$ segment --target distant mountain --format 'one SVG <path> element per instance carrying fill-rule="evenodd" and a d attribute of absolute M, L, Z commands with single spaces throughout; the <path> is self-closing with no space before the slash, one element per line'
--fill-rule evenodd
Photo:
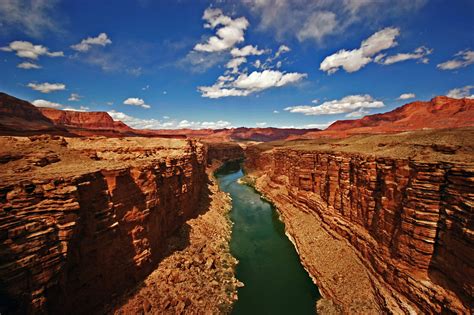
<path fill-rule="evenodd" d="M 427 102 L 418 101 L 407 104 L 387 113 L 370 115 L 354 120 L 340 120 L 335 122 L 322 132 L 314 133 L 308 133 L 299 138 L 318 138 L 322 136 L 345 136 L 355 134 L 378 133 L 391 133 L 414 130 L 425 129 L 434 129 L 453 128 L 474 126 L 474 99 L 456 99 L 443 96 L 438 96 Z"/>
<path fill-rule="evenodd" d="M 46 133 L 60 134 L 70 136 L 90 136 L 97 135 L 113 137 L 136 136 L 178 138 L 200 138 L 204 140 L 213 142 L 232 141 L 256 141 L 261 142 L 285 139 L 289 136 L 297 136 L 302 135 L 310 131 L 314 132 L 319 129 L 290 129 L 268 128 L 242 128 L 219 129 L 215 130 L 211 129 L 194 130 L 190 129 L 166 130 L 144 130 L 134 129 L 119 121 L 115 121 L 107 112 L 85 112 L 61 110 L 57 109 L 36 107 L 28 102 L 0 92 L 0 135 L 24 135 Z"/>

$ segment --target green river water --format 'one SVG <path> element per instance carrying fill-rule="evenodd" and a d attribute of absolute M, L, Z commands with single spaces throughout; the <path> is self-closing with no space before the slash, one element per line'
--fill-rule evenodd
<path fill-rule="evenodd" d="M 315 314 L 315 302 L 320 296 L 318 290 L 301 264 L 296 251 L 285 234 L 284 225 L 279 219 L 276 211 L 272 205 L 261 198 L 260 194 L 250 187 L 237 182 L 243 175 L 240 165 L 236 163 L 228 163 L 215 173 L 220 189 L 230 194 L 232 198 L 232 208 L 230 216 L 234 224 L 232 229 L 231 248 L 232 253 L 239 261 L 236 271 L 236 277 L 246 285 L 238 290 L 238 300 L 234 305 L 233 314 Z"/>

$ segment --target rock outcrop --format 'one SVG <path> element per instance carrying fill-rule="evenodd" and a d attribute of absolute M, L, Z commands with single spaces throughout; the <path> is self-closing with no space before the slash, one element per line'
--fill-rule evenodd
<path fill-rule="evenodd" d="M 58 313 L 87 313 L 118 295 L 151 272 L 163 253 L 167 238 L 181 226 L 185 220 L 195 215 L 203 195 L 207 180 L 205 152 L 201 144 L 191 141 L 165 140 L 137 138 L 111 139 L 67 139 L 56 137 L 19 138 L 1 137 L 1 156 L 13 157 L 2 159 L 2 181 L 0 189 L 0 268 L 2 313 L 11 311 L 35 313 L 41 312 Z M 49 156 L 53 152 L 56 158 L 38 165 L 38 155 Z"/>
<path fill-rule="evenodd" d="M 474 166 L 471 146 L 471 158 L 466 161 L 458 161 L 447 153 L 446 160 L 417 160 L 381 154 L 369 154 L 339 151 L 335 149 L 320 149 L 318 145 L 294 146 L 288 145 L 283 147 L 249 147 L 246 152 L 246 170 L 254 177 L 256 188 L 276 204 L 287 224 L 291 226 L 293 218 L 285 213 L 288 204 L 312 215 L 330 233 L 347 241 L 366 267 L 374 297 L 380 311 L 396 313 L 436 313 L 451 312 L 468 315 L 473 306 L 474 286 L 474 241 L 473 218 L 474 190 Z M 340 298 L 331 279 L 324 279 L 309 258 L 312 251 L 317 252 L 318 248 L 305 241 L 312 233 L 305 235 L 293 230 L 294 237 L 303 262 L 316 281 L 326 297 L 340 303 L 345 310 L 350 312 L 352 306 Z M 467 137 L 472 140 L 472 133 L 459 133 L 458 138 Z M 351 270 L 347 270 L 342 277 L 352 277 Z M 349 138 L 347 146 L 351 146 Z"/>

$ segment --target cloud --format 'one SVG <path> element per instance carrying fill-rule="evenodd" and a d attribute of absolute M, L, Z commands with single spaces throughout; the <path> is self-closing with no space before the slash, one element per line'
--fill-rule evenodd
<path fill-rule="evenodd" d="M 345 115 L 346 118 L 359 118 L 364 116 L 370 113 L 368 112 L 370 111 L 364 110 L 362 108 L 357 111 L 352 112 Z"/>
<path fill-rule="evenodd" d="M 226 65 L 226 67 L 232 69 L 231 73 L 238 73 L 238 67 L 242 64 L 246 62 L 248 60 L 244 57 L 236 57 L 238 58 L 231 59 Z"/>
<path fill-rule="evenodd" d="M 54 15 L 54 10 L 57 2 L 57 0 L 40 1 L 36 0 L 2 0 L 0 3 L 0 15 L 1 27 L 4 31 L 8 29 L 14 29 L 35 38 L 41 37 L 45 31 L 58 31 L 59 29 L 57 23 L 58 19 Z"/>
<path fill-rule="evenodd" d="M 90 110 L 90 108 L 85 106 L 80 106 L 80 108 L 69 107 L 65 107 L 61 110 L 69 111 L 72 111 L 85 112 Z"/>
<path fill-rule="evenodd" d="M 127 105 L 138 106 L 147 109 L 151 108 L 151 106 L 146 104 L 145 103 L 143 99 L 137 98 L 129 98 L 125 100 L 124 100 L 123 104 Z"/>
<path fill-rule="evenodd" d="M 277 110 L 273 110 L 274 115 L 275 114 L 279 114 L 280 112 Z"/>
<path fill-rule="evenodd" d="M 236 78 L 228 76 L 220 76 L 215 84 L 211 86 L 204 86 L 198 87 L 202 97 L 213 98 L 218 98 L 232 96 L 246 96 L 252 93 L 262 91 L 274 87 L 280 87 L 298 82 L 299 81 L 307 76 L 307 74 L 301 73 L 289 73 L 273 70 L 265 70 L 261 72 L 255 71 L 249 75 L 245 73 L 241 74 Z"/>
<path fill-rule="evenodd" d="M 68 101 L 79 101 L 82 96 L 76 93 L 71 93 L 69 99 L 68 97 Z"/>
<path fill-rule="evenodd" d="M 194 46 L 194 51 L 209 52 L 218 52 L 230 49 L 236 44 L 244 41 L 244 32 L 247 28 L 249 24 L 248 20 L 244 17 L 233 19 L 231 17 L 224 15 L 221 9 L 207 8 L 204 13 L 203 19 L 207 21 L 205 28 L 215 29 L 216 27 L 221 26 L 216 32 L 216 36 L 211 36 L 205 44 L 199 43 Z"/>
<path fill-rule="evenodd" d="M 49 93 L 66 89 L 66 85 L 61 83 L 50 83 L 44 82 L 46 83 L 38 83 L 40 84 L 34 83 L 29 83 L 27 86 L 33 89 L 42 93 Z"/>
<path fill-rule="evenodd" d="M 58 103 L 52 102 L 46 100 L 40 99 L 32 101 L 32 104 L 37 107 L 45 107 L 59 109 L 63 108 L 63 105 Z"/>
<path fill-rule="evenodd" d="M 180 128 L 201 129 L 214 129 L 229 128 L 233 126 L 230 122 L 222 120 L 214 121 L 204 121 L 174 120 L 170 121 L 168 116 L 165 122 L 155 119 L 142 119 L 130 116 L 122 112 L 118 112 L 114 110 L 108 112 L 111 117 L 115 120 L 119 120 L 125 123 L 131 127 L 139 129 L 176 129 Z"/>
<path fill-rule="evenodd" d="M 372 57 L 382 51 L 397 45 L 396 38 L 400 33 L 399 28 L 389 27 L 381 30 L 375 33 L 361 43 L 361 45 L 358 49 L 348 50 L 343 49 L 331 55 L 326 57 L 320 65 L 320 70 L 327 72 L 329 74 L 335 73 L 339 68 L 343 68 L 347 72 L 356 72 L 369 63 L 373 61 Z"/>
<path fill-rule="evenodd" d="M 397 0 L 395 6 L 392 0 L 323 0 L 319 1 L 311 0 L 242 0 L 243 4 L 249 8 L 259 22 L 258 29 L 272 32 L 276 38 L 281 39 L 295 36 L 299 41 L 313 40 L 320 43 L 331 37 L 342 34 L 348 34 L 352 31 L 361 29 L 365 26 L 379 25 L 382 20 L 400 16 L 404 17 L 415 12 L 425 4 L 428 0 Z"/>
<path fill-rule="evenodd" d="M 298 113 L 306 115 L 329 115 L 347 113 L 351 113 L 349 117 L 354 117 L 358 115 L 364 115 L 368 113 L 363 109 L 370 108 L 380 108 L 385 106 L 383 102 L 374 100 L 370 95 L 367 94 L 363 95 L 350 95 L 338 100 L 327 101 L 317 106 L 304 105 L 287 107 L 283 110 L 293 113 Z"/>
<path fill-rule="evenodd" d="M 397 99 L 399 100 L 403 100 L 412 99 L 416 97 L 417 96 L 413 93 L 404 93 L 400 95 Z"/>
<path fill-rule="evenodd" d="M 5 47 L 1 47 L 0 50 L 8 52 L 14 52 L 19 57 L 23 58 L 27 58 L 37 60 L 39 56 L 59 57 L 63 57 L 64 53 L 61 51 L 54 52 L 50 52 L 48 48 L 41 45 L 34 45 L 30 42 L 26 41 L 12 41 L 9 45 Z"/>
<path fill-rule="evenodd" d="M 18 63 L 17 67 L 23 69 L 38 69 L 42 68 L 41 66 L 34 63 L 28 62 L 23 62 L 19 64 Z"/>
<path fill-rule="evenodd" d="M 266 126 L 267 124 L 267 122 L 257 122 L 256 125 L 257 127 L 261 127 L 261 128 Z"/>
<path fill-rule="evenodd" d="M 448 92 L 446 95 L 447 96 L 453 98 L 459 99 L 464 98 L 474 99 L 474 94 L 471 94 L 470 90 L 474 89 L 474 85 L 470 85 L 460 88 L 456 88 L 449 91 Z"/>
<path fill-rule="evenodd" d="M 44 107 L 58 109 L 72 111 L 79 111 L 83 112 L 89 110 L 89 107 L 81 106 L 80 107 L 80 108 L 69 107 L 62 104 L 57 103 L 42 99 L 38 99 L 31 102 L 34 106 L 39 107 Z"/>
<path fill-rule="evenodd" d="M 261 55 L 265 53 L 265 50 L 259 50 L 257 46 L 248 45 L 241 48 L 233 48 L 231 51 L 231 55 L 234 57 L 245 57 L 251 55 Z"/>
<path fill-rule="evenodd" d="M 386 57 L 384 54 L 377 55 L 374 59 L 375 62 L 381 64 L 386 65 L 390 65 L 399 62 L 409 60 L 415 60 L 417 59 L 426 64 L 430 61 L 426 56 L 432 54 L 433 50 L 423 46 L 421 46 L 411 53 L 398 53 L 398 54 Z"/>
<path fill-rule="evenodd" d="M 103 47 L 112 43 L 112 42 L 108 37 L 106 33 L 101 33 L 96 37 L 89 37 L 85 39 L 84 39 L 79 43 L 71 46 L 72 49 L 81 52 L 87 52 L 93 46 L 103 46 Z"/>
<path fill-rule="evenodd" d="M 460 51 L 454 55 L 455 58 L 439 64 L 437 66 L 438 69 L 445 70 L 453 70 L 466 67 L 474 63 L 474 51 L 466 49 L 467 50 Z"/>
<path fill-rule="evenodd" d="M 314 128 L 320 129 L 324 129 L 335 122 L 336 121 L 331 121 L 329 122 L 321 123 L 317 123 L 298 125 L 279 125 L 278 128 L 289 129 L 316 129 Z"/>
<path fill-rule="evenodd" d="M 309 16 L 301 29 L 297 33 L 297 37 L 299 41 L 303 41 L 307 39 L 314 39 L 320 42 L 326 35 L 334 33 L 338 26 L 337 18 L 335 13 L 328 11 L 316 11 Z"/>

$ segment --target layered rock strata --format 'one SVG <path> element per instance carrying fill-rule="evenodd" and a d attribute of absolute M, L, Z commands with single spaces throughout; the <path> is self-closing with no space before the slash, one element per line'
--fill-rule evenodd
<path fill-rule="evenodd" d="M 187 219 L 196 215 L 203 195 L 207 193 L 206 157 L 202 145 L 193 141 L 163 140 L 138 138 L 110 139 L 67 139 L 55 137 L 17 138 L 5 137 L 0 139 L 2 168 L 0 194 L 0 264 L 1 296 L 3 308 L 0 312 L 39 313 L 87 313 L 118 295 L 151 272 L 163 255 L 166 241 Z"/>
<path fill-rule="evenodd" d="M 247 149 L 246 169 L 253 178 L 255 186 L 269 199 L 276 204 L 296 245 L 303 263 L 315 280 L 325 296 L 341 306 L 344 312 L 375 313 L 379 312 L 398 313 L 437 313 L 450 312 L 467 315 L 472 309 L 474 281 L 474 234 L 473 230 L 474 180 L 474 162 L 470 161 L 426 161 L 370 154 L 321 149 L 308 146 L 298 147 L 267 148 L 251 147 Z M 347 290 L 341 290 L 341 286 L 345 286 Z M 351 298 L 346 298 L 349 291 Z"/>
<path fill-rule="evenodd" d="M 237 261 L 230 253 L 229 243 L 231 234 L 231 224 L 228 213 L 231 208 L 231 202 L 230 197 L 219 189 L 213 173 L 220 163 L 213 163 L 207 170 L 210 180 L 207 184 L 209 191 L 209 198 L 206 202 L 205 211 L 201 212 L 198 216 L 187 221 L 169 243 L 170 254 L 160 262 L 157 268 L 138 286 L 120 302 L 115 304 L 114 314 L 226 314 L 230 312 L 233 303 L 237 298 L 237 287 L 243 285 L 234 276 L 234 269 Z"/>

